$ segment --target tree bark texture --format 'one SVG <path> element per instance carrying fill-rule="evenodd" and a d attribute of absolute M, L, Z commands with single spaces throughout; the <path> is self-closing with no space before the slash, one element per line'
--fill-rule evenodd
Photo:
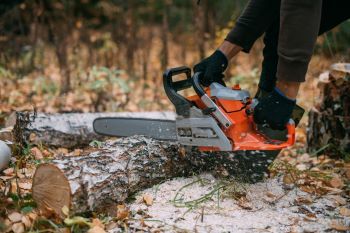
<path fill-rule="evenodd" d="M 157 119 L 162 119 L 175 120 L 175 113 L 169 112 L 140 112 L 138 113 L 124 112 L 122 113 L 76 113 L 50 114 L 40 113 L 36 114 L 32 113 L 17 113 L 16 119 L 16 123 L 14 127 L 14 135 L 16 141 L 22 144 L 28 143 L 37 145 L 41 144 L 46 146 L 70 148 L 74 148 L 87 146 L 92 140 L 103 140 L 107 138 L 96 134 L 93 130 L 93 120 L 99 117 L 137 117 Z"/>
<path fill-rule="evenodd" d="M 204 171 L 211 171 L 218 176 L 231 177 L 241 181 L 255 182 L 263 178 L 268 166 L 274 160 L 269 155 L 258 152 L 219 152 L 205 153 L 189 147 L 185 148 L 174 142 L 163 142 L 138 136 L 104 142 L 101 148 L 84 156 L 72 157 L 60 157 L 47 164 L 43 164 L 38 167 L 34 176 L 32 190 L 34 199 L 42 211 L 51 211 L 63 218 L 62 206 L 70 207 L 71 211 L 75 213 L 79 212 L 107 210 L 113 212 L 117 203 L 124 202 L 134 193 L 159 183 L 170 178 L 190 175 Z"/>
<path fill-rule="evenodd" d="M 325 152 L 330 155 L 338 157 L 343 157 L 350 154 L 350 64 L 335 64 L 327 77 L 320 80 L 319 84 L 321 95 L 320 102 L 309 112 L 309 128 L 307 136 L 308 140 L 308 150 L 311 152 Z"/>
<path fill-rule="evenodd" d="M 33 183 L 33 197 L 40 209 L 44 211 L 50 210 L 63 217 L 62 208 L 64 206 L 70 207 L 73 212 L 83 212 L 95 210 L 112 210 L 118 202 L 123 202 L 132 194 L 143 189 L 159 183 L 168 178 L 179 176 L 184 176 L 193 170 L 194 166 L 183 156 L 179 152 L 179 147 L 175 144 L 164 143 L 141 137 L 133 137 L 110 141 L 105 142 L 102 148 L 85 156 L 73 157 L 64 157 L 56 159 L 49 164 L 43 164 L 38 167 L 34 176 Z"/>

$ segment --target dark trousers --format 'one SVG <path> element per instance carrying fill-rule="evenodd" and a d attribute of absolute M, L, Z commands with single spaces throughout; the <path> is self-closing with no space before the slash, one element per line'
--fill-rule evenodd
<path fill-rule="evenodd" d="M 300 17 L 301 20 L 291 23 L 284 23 L 291 18 L 295 19 L 298 17 L 290 17 L 287 11 L 293 11 L 292 7 L 298 7 L 297 4 L 281 8 L 281 0 L 251 0 L 248 4 L 244 12 L 238 20 L 234 29 L 229 34 L 226 39 L 231 42 L 243 47 L 243 51 L 248 52 L 256 40 L 265 32 L 264 41 L 265 46 L 263 50 L 264 61 L 263 60 L 261 77 L 259 87 L 267 91 L 271 91 L 275 85 L 277 77 L 278 62 L 281 61 L 279 54 L 282 55 L 285 53 L 292 56 L 296 53 L 296 60 L 302 57 L 300 60 L 306 60 L 306 68 L 301 74 L 306 72 L 308 62 L 307 55 L 305 59 L 301 56 L 306 53 L 298 53 L 298 51 L 307 50 L 312 50 L 314 41 L 311 39 L 302 37 L 312 37 L 311 31 L 315 29 L 310 26 L 318 26 L 318 35 L 330 30 L 350 17 L 350 0 L 328 0 L 318 1 L 322 6 L 320 19 L 317 18 L 317 12 L 314 17 L 304 17 L 309 10 L 312 15 L 312 7 L 306 8 Z M 294 73 L 299 73 L 296 69 L 290 69 L 279 73 L 289 72 L 284 76 L 289 76 Z M 289 81 L 303 81 L 299 74 L 299 78 L 293 79 L 293 77 L 288 78 Z M 311 21 L 317 20 L 320 22 L 306 22 L 301 19 L 305 18 Z M 283 49 L 279 44 L 281 35 L 283 40 Z M 283 33 L 280 35 L 280 27 L 285 26 Z M 317 0 L 303 0 L 303 1 L 311 3 Z M 288 32 L 298 32 L 301 34 L 295 35 Z M 280 22 L 281 17 L 284 21 Z"/>

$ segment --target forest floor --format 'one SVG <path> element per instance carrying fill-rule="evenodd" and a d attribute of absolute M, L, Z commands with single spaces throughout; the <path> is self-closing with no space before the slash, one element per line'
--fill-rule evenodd
<path fill-rule="evenodd" d="M 49 148 L 39 145 L 25 148 L 23 157 L 13 158 L 11 167 L 0 173 L 0 232 L 87 232 L 91 233 L 112 232 L 274 232 L 325 232 L 350 231 L 350 162 L 339 159 L 333 159 L 322 153 L 322 147 L 318 153 L 307 153 L 305 149 L 306 141 L 307 117 L 304 118 L 298 130 L 297 144 L 293 148 L 284 150 L 271 168 L 270 177 L 263 182 L 255 184 L 244 184 L 236 181 L 219 178 L 207 173 L 188 178 L 175 178 L 138 193 L 129 202 L 118 205 L 119 211 L 116 216 L 109 216 L 105 213 L 98 213 L 88 216 L 71 216 L 64 221 L 47 216 L 41 215 L 31 197 L 31 184 L 36 165 L 62 154 L 80 156 L 86 148 L 77 148 L 70 150 L 63 148 Z M 61 98 L 55 98 L 50 93 L 51 83 L 37 90 L 37 96 L 28 101 L 28 96 L 33 92 L 29 88 L 37 88 L 33 80 L 24 78 L 20 81 L 23 85 L 8 81 L 7 87 L 15 91 L 7 95 L 0 95 L 1 98 L 6 98 L 7 104 L 0 105 L 0 111 L 6 113 L 16 110 L 31 110 L 33 101 L 39 111 L 73 111 L 79 108 L 83 113 L 96 110 L 93 106 L 100 103 L 94 89 L 80 89 Z M 138 99 L 125 100 L 126 111 L 165 110 L 170 108 L 165 97 L 156 93 L 158 88 L 145 90 L 139 89 L 133 93 Z M 316 56 L 312 61 L 310 70 L 306 84 L 302 88 L 299 104 L 309 110 L 319 97 L 316 77 L 330 65 L 330 61 Z M 235 67 L 235 73 L 248 73 L 253 69 L 244 55 L 238 62 L 239 66 Z M 145 98 L 148 102 L 142 102 L 142 95 L 158 100 L 151 106 L 152 101 Z M 107 70 L 98 70 L 94 75 L 105 77 Z M 243 84 L 244 88 L 253 86 L 251 81 Z"/>

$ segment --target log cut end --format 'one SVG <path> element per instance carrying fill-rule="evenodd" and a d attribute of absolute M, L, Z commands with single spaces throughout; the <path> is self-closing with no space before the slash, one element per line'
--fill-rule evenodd
<path fill-rule="evenodd" d="M 55 165 L 49 164 L 41 164 L 36 170 L 35 174 L 34 174 L 32 190 L 34 200 L 37 204 L 39 209 L 45 213 L 50 214 L 54 214 L 64 218 L 64 216 L 62 209 L 65 206 L 70 207 L 71 201 L 71 192 L 68 180 L 62 172 Z"/>

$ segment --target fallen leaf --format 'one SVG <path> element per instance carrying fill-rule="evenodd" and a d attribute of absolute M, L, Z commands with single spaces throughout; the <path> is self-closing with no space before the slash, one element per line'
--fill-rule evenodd
<path fill-rule="evenodd" d="M 76 149 L 73 151 L 73 155 L 76 156 L 80 156 L 82 154 L 83 150 L 81 149 Z"/>
<path fill-rule="evenodd" d="M 304 171 L 308 169 L 308 166 L 305 164 L 304 163 L 296 165 L 296 169 L 301 170 L 299 171 Z"/>
<path fill-rule="evenodd" d="M 98 226 L 104 229 L 104 225 L 101 221 L 101 220 L 97 218 L 93 218 L 95 219 L 92 219 L 91 228 L 95 226 Z"/>
<path fill-rule="evenodd" d="M 89 219 L 79 216 L 76 216 L 72 218 L 68 218 L 64 219 L 64 223 L 68 226 L 76 225 L 80 225 L 84 226 L 82 225 L 90 226 L 90 224 Z"/>
<path fill-rule="evenodd" d="M 347 179 L 350 179 L 350 169 L 348 166 L 345 170 L 345 175 Z"/>
<path fill-rule="evenodd" d="M 347 207 L 342 207 L 342 209 L 341 207 L 339 211 L 340 215 L 348 217 L 350 216 L 350 209 L 346 208 Z"/>
<path fill-rule="evenodd" d="M 129 210 L 126 206 L 122 204 L 123 205 L 117 205 L 117 214 L 116 218 L 119 220 L 124 220 L 124 219 L 128 218 L 129 214 Z"/>
<path fill-rule="evenodd" d="M 12 225 L 12 228 L 11 228 L 14 233 L 21 233 L 25 232 L 25 229 L 23 223 L 16 223 Z"/>
<path fill-rule="evenodd" d="M 145 194 L 143 195 L 143 199 L 144 203 L 148 206 L 151 206 L 153 203 L 153 197 L 149 194 Z"/>
<path fill-rule="evenodd" d="M 58 148 L 57 153 L 61 155 L 67 155 L 69 151 L 68 150 L 67 148 Z"/>
<path fill-rule="evenodd" d="M 37 219 L 38 215 L 35 213 L 32 212 L 28 214 L 28 217 L 33 221 L 35 221 Z"/>
<path fill-rule="evenodd" d="M 28 216 L 23 216 L 21 220 L 24 225 L 26 228 L 30 228 L 32 224 Z"/>
<path fill-rule="evenodd" d="M 293 175 L 287 174 L 285 175 L 284 175 L 283 179 L 283 183 L 286 184 L 294 184 L 294 180 L 292 176 Z"/>
<path fill-rule="evenodd" d="M 106 233 L 106 232 L 102 227 L 98 226 L 95 226 L 91 228 L 86 232 L 89 233 Z"/>
<path fill-rule="evenodd" d="M 14 223 L 19 222 L 20 222 L 22 218 L 22 214 L 18 213 L 19 212 L 14 212 L 10 214 L 9 213 L 8 217 L 10 221 Z"/>
<path fill-rule="evenodd" d="M 31 154 L 35 157 L 34 158 L 38 160 L 43 159 L 43 155 L 39 148 L 38 147 L 34 147 L 30 149 Z"/>
<path fill-rule="evenodd" d="M 300 190 L 301 190 L 308 193 L 314 193 L 314 188 L 313 190 L 310 186 L 302 185 L 304 186 L 300 186 Z"/>
<path fill-rule="evenodd" d="M 51 157 L 52 154 L 47 150 L 46 149 L 42 152 L 44 157 Z"/>
<path fill-rule="evenodd" d="M 63 206 L 61 210 L 62 212 L 65 216 L 69 216 L 69 209 L 66 205 L 64 206 Z"/>
<path fill-rule="evenodd" d="M 313 203 L 313 201 L 311 197 L 307 196 L 308 197 L 297 197 L 295 200 L 295 204 L 298 205 L 309 204 Z"/>
<path fill-rule="evenodd" d="M 32 188 L 32 184 L 29 182 L 21 182 L 17 185 L 22 189 L 29 190 Z"/>
<path fill-rule="evenodd" d="M 334 188 L 341 188 L 345 185 L 344 184 L 340 177 L 339 176 L 335 176 L 329 181 L 329 185 Z"/>
<path fill-rule="evenodd" d="M 29 141 L 32 142 L 36 140 L 36 134 L 35 133 L 31 133 L 29 137 Z"/>
<path fill-rule="evenodd" d="M 13 168 L 8 168 L 4 170 L 3 169 L 3 174 L 5 174 L 7 176 L 14 176 L 15 175 L 14 170 Z"/>
<path fill-rule="evenodd" d="M 338 195 L 336 196 L 331 196 L 329 197 L 336 201 L 339 205 L 345 205 L 347 203 L 346 199 Z"/>
<path fill-rule="evenodd" d="M 106 229 L 106 230 L 110 230 L 114 229 L 118 227 L 118 224 L 115 222 L 111 222 L 107 224 Z"/>
<path fill-rule="evenodd" d="M 252 210 L 252 207 L 250 203 L 249 202 L 246 197 L 241 197 L 238 201 L 238 206 L 239 206 L 244 209 L 247 210 Z"/>
<path fill-rule="evenodd" d="M 333 220 L 331 224 L 330 223 L 330 227 L 334 229 L 334 230 L 341 231 L 345 231 L 343 232 L 350 230 L 350 227 L 348 226 L 342 225 L 344 224 L 337 222 L 339 221 Z"/>

